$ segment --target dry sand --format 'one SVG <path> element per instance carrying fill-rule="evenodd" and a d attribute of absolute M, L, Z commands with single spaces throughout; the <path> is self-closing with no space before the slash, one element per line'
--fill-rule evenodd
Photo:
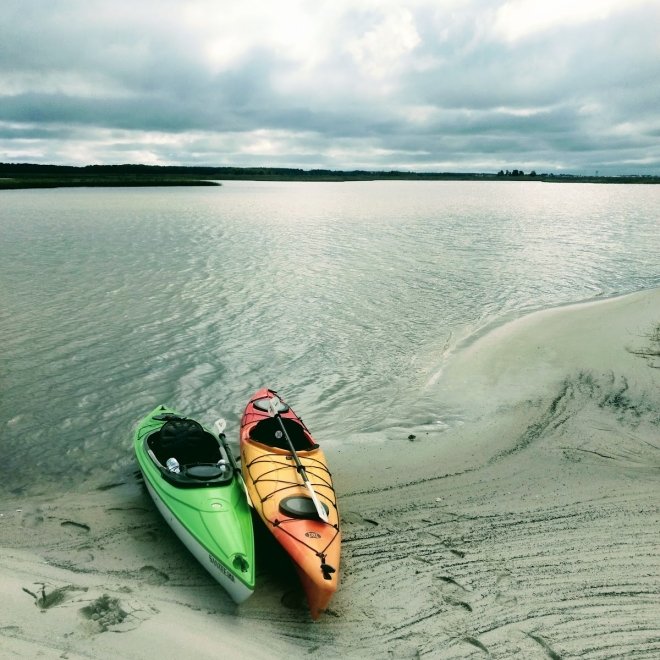
<path fill-rule="evenodd" d="M 291 573 L 278 578 L 276 548 L 262 542 L 257 592 L 238 608 L 189 555 L 159 517 L 143 489 L 134 482 L 58 498 L 4 499 L 0 513 L 0 657 L 89 658 L 276 658 L 317 656 L 360 658 L 572 658 L 660 657 L 660 366 L 659 349 L 660 289 L 615 299 L 533 314 L 490 333 L 450 360 L 435 388 L 470 417 L 438 436 L 383 442 L 374 454 L 365 443 L 348 443 L 329 457 L 334 471 L 344 534 L 342 584 L 327 613 L 316 623 L 310 621 Z"/>

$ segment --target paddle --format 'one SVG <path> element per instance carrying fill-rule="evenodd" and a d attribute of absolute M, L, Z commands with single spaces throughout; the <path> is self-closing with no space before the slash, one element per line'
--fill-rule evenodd
<path fill-rule="evenodd" d="M 295 450 L 292 442 L 287 432 L 281 416 L 278 410 L 278 406 L 281 402 L 277 396 L 273 396 L 269 401 L 269 414 L 273 417 L 277 418 L 282 431 L 287 441 L 294 460 L 296 464 L 296 468 L 302 479 L 304 484 L 309 492 L 316 509 L 319 518 L 325 522 L 328 522 L 328 517 L 326 512 L 319 500 L 307 476 L 305 469 L 300 460 Z"/>
<path fill-rule="evenodd" d="M 237 465 L 233 455 L 227 443 L 224 431 L 226 427 L 226 420 L 223 418 L 219 418 L 214 425 L 219 440 L 224 448 L 229 460 L 230 464 L 234 471 L 243 489 L 248 503 L 251 508 L 253 504 L 250 497 L 245 483 L 240 470 Z"/>

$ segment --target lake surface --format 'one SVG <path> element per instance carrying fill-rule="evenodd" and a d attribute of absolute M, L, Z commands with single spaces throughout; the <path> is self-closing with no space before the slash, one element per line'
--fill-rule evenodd
<path fill-rule="evenodd" d="M 328 451 L 358 442 L 386 442 L 415 433 L 434 435 L 459 422 L 463 411 L 444 405 L 441 369 L 448 357 L 494 326 L 533 310 L 660 286 L 660 186 L 553 184 L 526 182 L 363 182 L 335 183 L 233 182 L 214 188 L 88 189 L 25 190 L 0 193 L 0 432 L 2 488 L 5 492 L 28 493 L 94 488 L 133 477 L 132 433 L 138 420 L 161 402 L 210 425 L 220 415 L 228 419 L 228 438 L 237 441 L 239 417 L 250 395 L 263 384 L 277 389 L 293 405 Z"/>

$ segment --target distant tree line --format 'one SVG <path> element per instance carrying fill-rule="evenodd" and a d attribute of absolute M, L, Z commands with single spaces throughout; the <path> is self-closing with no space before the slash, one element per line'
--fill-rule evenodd
<path fill-rule="evenodd" d="M 525 172 L 523 170 L 513 169 L 512 171 L 506 170 L 500 170 L 497 174 L 498 177 L 521 177 L 525 176 Z M 532 170 L 527 176 L 536 177 L 537 175 L 536 171 Z M 540 176 L 548 176 L 544 174 Z"/>
<path fill-rule="evenodd" d="M 649 175 L 589 176 L 563 173 L 559 174 L 538 174 L 533 170 L 527 173 L 519 169 L 502 169 L 496 173 L 387 171 L 381 170 L 341 170 L 319 169 L 304 170 L 299 168 L 273 167 L 191 166 L 164 166 L 133 164 L 76 166 L 23 163 L 0 163 L 0 189 L 72 186 L 144 186 L 219 185 L 221 180 L 342 181 L 405 180 L 469 180 L 478 181 L 517 180 L 555 182 L 601 183 L 635 183 L 660 184 L 660 176 Z"/>

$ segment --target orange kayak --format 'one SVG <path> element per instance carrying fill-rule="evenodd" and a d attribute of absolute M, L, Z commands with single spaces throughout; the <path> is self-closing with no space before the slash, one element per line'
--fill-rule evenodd
<path fill-rule="evenodd" d="M 263 522 L 293 560 L 307 598 L 312 618 L 316 619 L 326 607 L 338 587 L 341 537 L 335 492 L 324 454 L 302 421 L 275 392 L 267 388 L 262 388 L 254 394 L 247 405 L 241 421 L 240 436 L 241 468 L 250 499 Z M 303 484 L 305 475 L 314 493 Z"/>

